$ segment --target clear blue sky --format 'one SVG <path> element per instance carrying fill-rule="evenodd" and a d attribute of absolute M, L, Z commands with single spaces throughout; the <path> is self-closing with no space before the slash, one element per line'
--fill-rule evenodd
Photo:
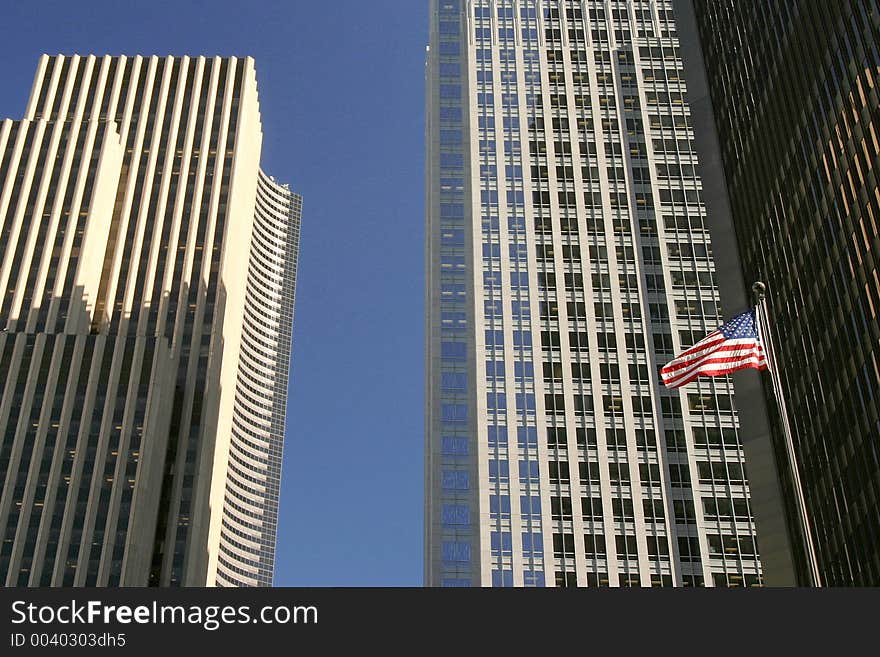
<path fill-rule="evenodd" d="M 293 359 L 277 551 L 276 584 L 295 586 L 422 585 L 424 146 L 424 68 L 428 7 L 424 0 L 286 0 L 264 1 L 126 0 L 6 0 L 0 42 L 0 118 L 22 117 L 38 57 L 42 52 L 68 54 L 251 55 L 256 61 L 264 133 L 263 167 L 304 196 L 304 215 L 295 313 Z"/>

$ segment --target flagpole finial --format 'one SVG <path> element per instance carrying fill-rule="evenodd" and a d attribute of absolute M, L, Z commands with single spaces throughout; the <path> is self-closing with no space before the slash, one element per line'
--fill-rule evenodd
<path fill-rule="evenodd" d="M 759 303 L 765 298 L 766 287 L 764 283 L 760 281 L 758 281 L 753 284 L 752 289 L 756 299 L 756 302 Z"/>

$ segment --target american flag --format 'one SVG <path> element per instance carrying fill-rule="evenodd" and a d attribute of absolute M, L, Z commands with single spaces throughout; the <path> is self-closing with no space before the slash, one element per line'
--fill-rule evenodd
<path fill-rule="evenodd" d="M 718 376 L 728 374 L 741 369 L 750 368 L 761 370 L 767 369 L 767 358 L 758 332 L 755 311 L 753 309 L 735 317 L 665 365 L 661 370 L 661 376 L 664 384 L 669 388 L 675 388 L 686 384 L 701 376 Z"/>

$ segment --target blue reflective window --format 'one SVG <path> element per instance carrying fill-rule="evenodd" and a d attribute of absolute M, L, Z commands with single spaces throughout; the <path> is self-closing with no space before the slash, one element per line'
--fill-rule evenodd
<path fill-rule="evenodd" d="M 450 35 L 454 36 L 459 34 L 459 23 L 451 21 L 439 21 L 439 33 L 442 35 Z"/>
<path fill-rule="evenodd" d="M 487 392 L 487 409 L 491 412 L 506 409 L 506 394 L 499 392 L 491 392 Z"/>
<path fill-rule="evenodd" d="M 534 393 L 516 393 L 516 406 L 518 411 L 526 410 L 525 411 L 535 412 L 536 408 L 535 403 L 535 397 Z"/>
<path fill-rule="evenodd" d="M 457 256 L 455 255 L 441 254 L 441 268 L 446 269 L 463 269 L 465 266 L 465 260 L 464 256 Z"/>
<path fill-rule="evenodd" d="M 528 272 L 510 272 L 511 288 L 528 288 Z"/>
<path fill-rule="evenodd" d="M 504 62 L 508 62 L 512 64 L 516 61 L 516 49 L 509 49 L 501 48 L 499 51 L 499 57 L 500 61 Z"/>
<path fill-rule="evenodd" d="M 500 258 L 500 245 L 498 244 L 484 243 L 482 246 L 483 258 Z"/>
<path fill-rule="evenodd" d="M 507 428 L 503 426 L 497 426 L 493 425 L 488 427 L 488 446 L 491 448 L 502 447 L 506 447 L 508 443 L 507 434 Z"/>
<path fill-rule="evenodd" d="M 538 438 L 537 427 L 517 427 L 517 439 L 518 447 L 522 449 L 531 448 L 537 448 Z"/>
<path fill-rule="evenodd" d="M 534 365 L 531 361 L 525 362 L 520 362 L 518 361 L 514 363 L 514 374 L 515 378 L 520 380 L 523 379 L 529 380 L 534 378 Z"/>
<path fill-rule="evenodd" d="M 462 154 L 440 153 L 440 166 L 444 168 L 463 168 L 464 164 L 464 158 Z"/>
<path fill-rule="evenodd" d="M 460 203 L 442 203 L 440 206 L 441 218 L 462 218 L 464 215 L 464 205 Z"/>
<path fill-rule="evenodd" d="M 490 272 L 483 272 L 483 281 L 485 289 L 499 289 L 501 286 L 501 271 L 492 271 Z"/>
<path fill-rule="evenodd" d="M 441 229 L 441 244 L 444 246 L 459 246 L 463 247 L 465 243 L 464 230 L 454 229 Z"/>
<path fill-rule="evenodd" d="M 543 572 L 527 570 L 523 572 L 524 578 L 524 586 L 529 587 L 545 587 L 545 577 Z"/>
<path fill-rule="evenodd" d="M 541 501 L 539 496 L 521 496 L 520 500 L 521 506 L 521 513 L 522 517 L 540 516 L 541 512 Z"/>
<path fill-rule="evenodd" d="M 460 144 L 462 141 L 462 130 L 440 130 L 440 144 Z"/>
<path fill-rule="evenodd" d="M 466 373 L 452 372 L 443 372 L 441 375 L 441 388 L 444 390 L 456 390 L 454 391 L 465 390 L 467 387 L 467 377 Z"/>
<path fill-rule="evenodd" d="M 497 178 L 497 165 L 486 165 L 480 164 L 480 175 L 481 179 L 493 179 Z"/>
<path fill-rule="evenodd" d="M 469 490 L 469 474 L 467 471 L 455 470 L 443 470 L 441 474 L 441 485 L 444 490 Z"/>
<path fill-rule="evenodd" d="M 509 495 L 490 495 L 489 501 L 490 510 L 490 514 L 509 517 L 511 512 L 510 499 Z"/>
<path fill-rule="evenodd" d="M 526 229 L 526 223 L 524 217 L 513 216 L 508 218 L 508 228 L 509 232 L 514 233 L 525 233 Z"/>
<path fill-rule="evenodd" d="M 462 119 L 462 111 L 460 107 L 454 107 L 442 106 L 439 113 L 441 121 L 448 122 L 460 122 Z"/>
<path fill-rule="evenodd" d="M 524 556 L 527 558 L 542 555 L 543 551 L 543 543 L 542 534 L 540 533 L 522 532 L 522 544 Z"/>
<path fill-rule="evenodd" d="M 442 77 L 459 77 L 461 72 L 460 68 L 460 64 L 454 63 L 441 63 L 439 66 L 439 75 Z"/>
<path fill-rule="evenodd" d="M 468 411 L 467 405 L 463 404 L 441 404 L 441 418 L 444 423 L 463 423 L 467 421 Z"/>
<path fill-rule="evenodd" d="M 507 480 L 509 477 L 509 465 L 508 461 L 504 460 L 490 459 L 488 463 L 489 477 L 492 480 Z"/>
<path fill-rule="evenodd" d="M 439 52 L 441 56 L 447 56 L 452 57 L 460 55 L 461 50 L 460 47 L 460 43 L 456 41 L 442 41 L 439 45 Z"/>
<path fill-rule="evenodd" d="M 513 333 L 513 343 L 515 347 L 527 348 L 532 346 L 532 335 L 531 331 L 514 330 Z"/>
<path fill-rule="evenodd" d="M 466 526 L 470 524 L 470 510 L 467 506 L 463 505 L 444 504 L 441 509 L 441 521 L 443 525 L 452 526 Z"/>
<path fill-rule="evenodd" d="M 445 329 L 456 329 L 456 330 L 465 328 L 467 323 L 465 312 L 441 312 L 441 326 Z"/>
<path fill-rule="evenodd" d="M 449 361 L 458 361 L 466 359 L 466 343 L 462 342 L 441 342 L 441 359 Z"/>
<path fill-rule="evenodd" d="M 510 532 L 491 531 L 490 536 L 490 544 L 492 552 L 497 556 L 498 553 L 504 555 L 512 553 L 512 536 Z"/>
<path fill-rule="evenodd" d="M 447 588 L 464 587 L 470 587 L 472 582 L 468 579 L 452 578 L 443 578 L 441 581 L 441 587 Z"/>
<path fill-rule="evenodd" d="M 527 320 L 530 319 L 530 305 L 528 300 L 522 301 L 517 301 L 515 300 L 511 302 L 512 316 L 516 319 L 523 319 Z"/>
<path fill-rule="evenodd" d="M 513 572 L 509 570 L 492 570 L 492 587 L 513 587 Z"/>
<path fill-rule="evenodd" d="M 469 452 L 468 439 L 465 437 L 460 437 L 454 436 L 448 437 L 446 436 L 441 438 L 441 450 L 443 455 L 458 456 L 466 456 Z"/>
<path fill-rule="evenodd" d="M 503 302 L 499 298 L 498 300 L 488 300 L 484 301 L 484 318 L 498 318 L 503 316 Z"/>
<path fill-rule="evenodd" d="M 519 468 L 520 480 L 530 479 L 531 480 L 538 480 L 539 476 L 539 464 L 537 461 L 529 460 L 519 460 Z"/>
<path fill-rule="evenodd" d="M 528 259 L 528 248 L 526 243 L 522 243 L 509 244 L 509 252 L 511 260 L 524 261 Z"/>
<path fill-rule="evenodd" d="M 481 190 L 481 203 L 485 205 L 498 205 L 498 194 L 497 190 Z"/>
<path fill-rule="evenodd" d="M 486 348 L 488 349 L 496 347 L 502 347 L 504 343 L 504 334 L 503 330 L 490 330 L 485 330 L 485 338 Z"/>
<path fill-rule="evenodd" d="M 469 562 L 471 557 L 470 543 L 446 541 L 442 543 L 442 557 L 443 561 L 452 562 Z"/>
<path fill-rule="evenodd" d="M 487 378 L 503 378 L 505 374 L 505 365 L 503 361 L 493 361 L 486 361 L 486 370 Z"/>
<path fill-rule="evenodd" d="M 508 191 L 506 195 L 508 205 L 518 205 L 520 206 L 524 204 L 524 192 L 519 190 L 514 191 Z"/>
<path fill-rule="evenodd" d="M 465 284 L 441 284 L 441 296 L 463 297 L 466 291 Z"/>

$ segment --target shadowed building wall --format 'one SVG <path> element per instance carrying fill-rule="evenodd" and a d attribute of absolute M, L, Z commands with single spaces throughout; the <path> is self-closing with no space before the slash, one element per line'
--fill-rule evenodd
<path fill-rule="evenodd" d="M 40 61 L 24 120 L 0 123 L 0 280 L 5 291 L 0 309 L 0 382 L 0 474 L 4 483 L 0 500 L 0 577 L 9 585 L 254 585 L 271 583 L 287 376 L 300 202 L 286 187 L 274 186 L 271 213 L 259 208 L 269 197 L 259 166 L 262 136 L 253 59 L 239 58 L 44 56 Z M 253 431 L 249 439 L 236 426 L 237 408 L 248 393 L 248 377 L 259 380 L 255 417 L 238 423 Z M 248 334 L 260 333 L 261 360 L 249 359 Z"/>
<path fill-rule="evenodd" d="M 694 0 L 692 5 L 699 33 L 729 197 L 732 226 L 738 239 L 743 281 L 763 280 L 767 285 L 782 385 L 787 400 L 821 578 L 828 585 L 880 585 L 880 361 L 880 280 L 878 276 L 880 197 L 877 172 L 880 165 L 880 102 L 878 95 L 880 11 L 876 2 L 853 0 L 829 2 Z M 779 426 L 774 427 L 774 442 L 800 582 L 807 582 L 802 536 L 795 519 L 794 494 Z"/>

